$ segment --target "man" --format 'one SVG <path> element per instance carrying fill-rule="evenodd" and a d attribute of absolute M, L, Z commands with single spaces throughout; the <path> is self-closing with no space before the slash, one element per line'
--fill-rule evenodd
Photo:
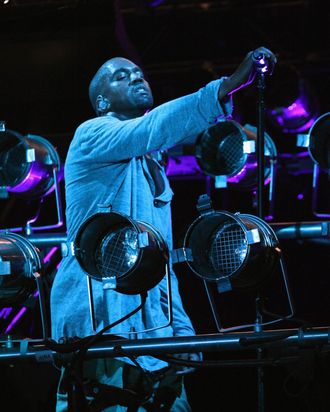
<path fill-rule="evenodd" d="M 231 96 L 233 92 L 250 83 L 254 78 L 257 59 L 262 56 L 273 66 L 277 61 L 271 50 L 261 47 L 247 54 L 244 60 L 231 76 L 213 81 L 195 93 L 164 104 L 146 113 L 153 105 L 153 97 L 149 85 L 138 66 L 125 58 L 113 58 L 102 65 L 90 83 L 89 97 L 98 117 L 87 121 L 78 127 L 68 152 L 65 167 L 68 241 L 73 241 L 81 225 L 87 218 L 100 211 L 100 206 L 109 207 L 112 211 L 122 213 L 136 220 L 147 222 L 159 230 L 171 251 L 172 245 L 172 235 L 170 205 L 172 192 L 164 170 L 155 157 L 154 153 L 182 143 L 193 143 L 198 135 L 221 118 L 229 117 L 232 111 Z M 53 337 L 56 341 L 64 337 L 83 337 L 93 334 L 89 313 L 89 306 L 85 274 L 73 255 L 63 259 L 52 288 L 51 304 Z M 167 363 L 150 356 L 140 356 L 137 361 L 142 370 L 151 372 L 151 376 L 157 376 L 157 371 L 165 371 L 168 384 L 165 392 L 155 390 L 146 397 L 141 396 L 141 410 L 190 411 L 182 383 L 182 376 L 167 367 Z M 102 359 L 85 362 L 84 378 L 100 385 L 94 393 L 106 388 L 120 387 L 137 395 L 140 389 L 131 378 L 138 368 L 127 357 L 118 360 Z M 164 278 L 157 286 L 148 291 L 148 297 L 142 309 L 110 330 L 114 334 L 127 337 L 131 330 L 142 331 L 166 324 L 167 320 L 166 281 Z M 113 291 L 108 295 L 102 288 L 102 282 L 93 280 L 94 305 L 98 323 L 97 330 L 123 317 L 140 304 L 140 295 L 126 295 Z M 171 269 L 173 309 L 173 321 L 171 326 L 145 333 L 138 333 L 140 338 L 185 336 L 194 335 L 194 328 L 183 308 L 175 275 Z M 125 400 L 129 398 L 127 391 L 124 399 L 111 400 L 124 405 L 110 407 L 111 403 L 91 397 L 86 388 L 85 395 L 91 400 L 90 407 L 97 401 L 103 403 L 104 411 L 126 411 Z M 63 378 L 59 389 L 57 411 L 67 411 L 66 385 L 67 379 Z M 179 355 L 191 360 L 199 360 L 199 354 Z M 164 388 L 164 380 L 155 380 L 155 388 Z M 161 397 L 159 393 L 171 395 Z M 134 380 L 140 382 L 140 377 Z"/>

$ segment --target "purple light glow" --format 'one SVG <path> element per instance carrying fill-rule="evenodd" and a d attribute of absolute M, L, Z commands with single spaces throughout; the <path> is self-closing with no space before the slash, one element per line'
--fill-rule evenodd
<path fill-rule="evenodd" d="M 301 99 L 299 99 L 295 101 L 297 102 L 292 103 L 288 108 L 284 110 L 284 113 L 286 113 L 286 116 L 289 117 L 293 117 L 302 116 L 307 117 L 308 115 L 308 113 L 305 108 Z"/>
<path fill-rule="evenodd" d="M 295 132 L 296 133 L 304 132 L 309 130 L 310 128 L 314 123 L 317 117 L 318 116 L 314 116 L 302 126 L 301 127 L 296 129 Z M 289 130 L 285 129 L 284 130 L 285 132 L 289 132 Z"/>
<path fill-rule="evenodd" d="M 156 7 L 160 5 L 165 1 L 163 0 L 154 0 L 150 2 L 150 6 L 152 7 Z"/>
<path fill-rule="evenodd" d="M 247 162 L 243 167 L 235 176 L 229 177 L 227 178 L 227 182 L 232 183 L 239 183 L 245 177 L 247 173 L 247 169 L 248 167 Z"/>
<path fill-rule="evenodd" d="M 304 197 L 305 196 L 301 193 L 297 195 L 297 199 L 300 200 L 302 200 Z"/>
<path fill-rule="evenodd" d="M 40 206 L 36 214 L 32 219 L 28 220 L 26 225 L 29 226 L 37 221 L 39 217 L 41 209 L 41 208 Z M 43 202 L 43 198 L 41 198 L 40 203 L 41 205 Z"/>
<path fill-rule="evenodd" d="M 200 175 L 204 175 L 200 168 L 195 157 L 196 156 L 185 155 L 183 156 L 177 156 L 174 158 L 169 158 L 168 164 L 166 170 L 166 174 L 169 176 L 191 175 L 193 176 Z M 249 154 L 247 161 L 239 172 L 235 175 L 227 178 L 227 183 L 238 183 L 246 179 L 256 178 L 257 163 L 255 154 Z M 269 167 L 266 166 L 265 171 L 266 178 L 264 184 L 266 185 L 270 183 L 271 177 L 267 175 L 269 175 Z"/>
<path fill-rule="evenodd" d="M 20 310 L 15 316 L 7 327 L 5 331 L 5 334 L 9 332 L 20 319 L 26 311 L 27 307 L 23 306 Z M 51 258 L 54 254 L 57 251 L 58 247 L 52 247 L 48 253 L 46 255 L 43 260 L 44 264 L 45 263 L 49 262 Z M 0 318 L 6 319 L 12 311 L 12 310 L 11 306 L 10 308 L 3 308 L 0 312 Z M 39 294 L 39 290 L 36 290 L 33 295 L 33 298 L 38 298 Z"/>
<path fill-rule="evenodd" d="M 194 175 L 202 173 L 200 168 L 195 157 L 195 156 L 186 155 L 182 156 L 177 156 L 174 158 L 169 158 L 168 164 L 166 168 L 166 173 L 168 176 L 177 175 Z"/>
<path fill-rule="evenodd" d="M 26 311 L 27 309 L 26 307 L 22 307 L 20 310 L 12 320 L 5 330 L 5 334 L 7 334 L 19 320 L 23 315 Z"/>
<path fill-rule="evenodd" d="M 22 182 L 13 187 L 7 187 L 8 192 L 13 192 L 18 193 L 25 192 L 36 186 L 42 179 L 42 177 L 38 171 L 34 171 L 32 167 L 31 166 L 28 173 L 25 177 Z"/>
<path fill-rule="evenodd" d="M 276 108 L 270 111 L 269 114 L 277 124 L 277 125 L 281 127 L 285 133 L 299 133 L 307 131 L 314 123 L 317 117 L 317 113 L 313 113 L 307 100 L 307 98 L 301 97 L 294 101 L 290 106 L 286 107 Z"/>
<path fill-rule="evenodd" d="M 270 183 L 271 179 L 270 177 L 269 177 L 265 179 L 264 184 L 264 185 L 268 185 Z"/>
<path fill-rule="evenodd" d="M 44 263 L 48 263 L 53 255 L 54 255 L 58 248 L 59 247 L 52 247 L 48 253 L 46 255 L 43 260 Z"/>
<path fill-rule="evenodd" d="M 294 159 L 297 158 L 308 158 L 310 157 L 308 149 L 306 152 L 304 149 L 304 151 L 297 153 L 280 153 L 279 156 L 281 158 L 289 159 L 290 158 Z"/>
<path fill-rule="evenodd" d="M 255 157 L 254 155 L 252 161 L 248 159 L 248 160 L 241 170 L 241 171 L 236 174 L 235 176 L 229 177 L 227 178 L 227 182 L 232 183 L 238 183 L 240 182 L 245 178 L 250 176 L 248 175 L 252 176 L 253 171 L 257 169 L 257 160 L 256 162 Z M 268 175 L 265 179 L 264 184 L 265 185 L 269 184 L 269 183 L 271 179 Z M 265 174 L 269 173 L 268 172 L 267 168 L 265 168 Z"/>
<path fill-rule="evenodd" d="M 51 178 L 49 170 L 49 167 L 45 166 L 37 161 L 33 161 L 30 165 L 30 169 L 22 181 L 15 186 L 8 186 L 7 188 L 8 192 L 19 193 L 24 193 L 36 188 L 40 183 L 40 182 L 48 180 L 51 184 Z M 47 192 L 43 193 L 43 197 L 49 195 L 55 188 L 55 183 L 50 187 L 48 186 Z M 61 178 L 61 175 L 58 176 Z"/>
<path fill-rule="evenodd" d="M 9 316 L 12 311 L 12 308 L 10 307 L 6 308 L 2 308 L 0 312 L 0 320 L 1 318 L 5 319 Z"/>

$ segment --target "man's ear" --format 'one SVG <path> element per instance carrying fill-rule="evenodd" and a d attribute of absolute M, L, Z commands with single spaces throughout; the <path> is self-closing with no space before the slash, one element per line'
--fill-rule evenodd
<path fill-rule="evenodd" d="M 102 115 L 108 112 L 110 108 L 110 104 L 109 99 L 101 95 L 98 95 L 96 99 L 96 110 L 98 114 Z"/>

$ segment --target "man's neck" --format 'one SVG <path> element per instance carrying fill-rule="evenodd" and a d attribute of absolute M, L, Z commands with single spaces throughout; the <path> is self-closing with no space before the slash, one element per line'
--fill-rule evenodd
<path fill-rule="evenodd" d="M 120 120 L 127 120 L 137 118 L 143 116 L 145 113 L 145 111 L 135 111 L 133 112 L 125 112 L 127 113 L 120 112 L 122 113 L 114 112 L 108 112 L 106 115 L 112 116 Z"/>

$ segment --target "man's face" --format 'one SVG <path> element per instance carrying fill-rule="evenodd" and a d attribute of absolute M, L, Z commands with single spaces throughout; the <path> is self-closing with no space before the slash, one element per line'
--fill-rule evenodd
<path fill-rule="evenodd" d="M 153 103 L 153 98 L 151 90 L 148 83 L 144 78 L 142 70 L 129 60 L 122 58 L 115 58 L 109 62 L 108 68 L 109 72 L 105 89 L 105 97 L 109 98 L 111 111 L 125 116 L 129 118 L 142 115 L 148 109 L 152 107 Z"/>

